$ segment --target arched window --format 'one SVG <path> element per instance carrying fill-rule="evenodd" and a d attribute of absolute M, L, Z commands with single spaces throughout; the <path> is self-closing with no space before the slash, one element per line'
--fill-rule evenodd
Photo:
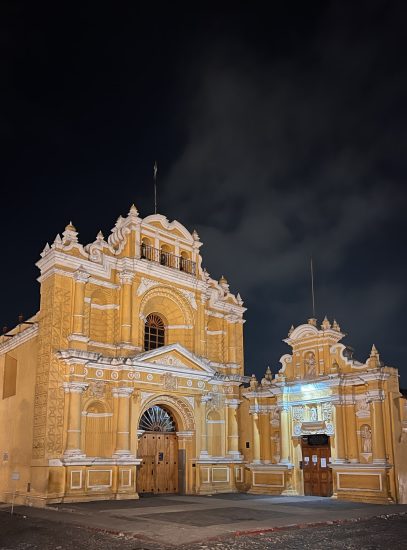
<path fill-rule="evenodd" d="M 155 404 L 154 406 L 146 410 L 142 416 L 139 425 L 139 429 L 149 432 L 175 432 L 176 429 L 175 422 L 171 414 L 165 409 Z"/>
<path fill-rule="evenodd" d="M 144 341 L 144 347 L 145 351 L 155 349 L 165 345 L 165 330 L 164 323 L 160 316 L 154 313 L 147 315 L 145 324 Z"/>

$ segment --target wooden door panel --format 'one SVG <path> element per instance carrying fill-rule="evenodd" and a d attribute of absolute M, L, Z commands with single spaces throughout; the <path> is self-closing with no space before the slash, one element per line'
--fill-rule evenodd
<path fill-rule="evenodd" d="M 309 445 L 302 443 L 303 467 L 304 495 L 309 496 L 332 496 L 332 473 L 329 467 L 330 447 L 328 444 L 320 447 Z M 307 463 L 305 457 L 309 457 L 309 461 Z"/>
<path fill-rule="evenodd" d="M 137 482 L 137 490 L 140 492 L 167 493 L 174 493 L 178 492 L 178 441 L 175 434 L 158 433 L 144 433 L 139 442 L 138 456 L 143 459 L 138 471 Z"/>

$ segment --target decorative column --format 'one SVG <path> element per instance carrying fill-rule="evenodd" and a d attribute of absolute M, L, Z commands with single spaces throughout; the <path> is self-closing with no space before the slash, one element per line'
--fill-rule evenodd
<path fill-rule="evenodd" d="M 116 449 L 114 453 L 114 457 L 118 458 L 126 456 L 131 454 L 130 449 L 130 397 L 133 392 L 133 388 L 129 387 L 112 388 L 113 397 L 118 399 L 118 415 L 117 428 Z"/>
<path fill-rule="evenodd" d="M 271 463 L 271 447 L 270 422 L 270 418 L 268 410 L 263 416 L 262 414 L 263 422 L 262 438 L 263 448 L 263 458 L 264 462 L 268 464 Z"/>
<path fill-rule="evenodd" d="M 121 343 L 129 344 L 131 341 L 131 317 L 132 303 L 131 305 L 132 298 L 131 293 L 132 283 L 134 276 L 133 272 L 125 271 L 120 272 L 121 292 L 121 334 L 120 339 Z"/>
<path fill-rule="evenodd" d="M 256 412 L 252 414 L 253 430 L 253 451 L 252 462 L 256 464 L 257 464 L 261 463 L 260 454 L 260 441 L 259 420 L 259 416 Z"/>
<path fill-rule="evenodd" d="M 67 435 L 66 448 L 64 453 L 65 457 L 72 457 L 85 456 L 81 449 L 81 395 L 88 386 L 88 384 L 83 382 L 67 382 L 63 385 L 65 393 L 69 393 L 68 419 L 67 426 Z"/>
<path fill-rule="evenodd" d="M 355 463 L 359 462 L 358 447 L 357 435 L 356 430 L 356 423 L 355 408 L 353 404 L 345 406 L 346 426 L 347 454 L 347 458 L 351 463 Z"/>
<path fill-rule="evenodd" d="M 335 437 L 336 459 L 333 461 L 336 463 L 345 463 L 345 455 L 344 432 L 343 414 L 342 405 L 336 404 L 334 409 L 335 413 Z"/>
<path fill-rule="evenodd" d="M 228 361 L 232 363 L 236 363 L 236 324 L 238 320 L 238 315 L 229 315 L 227 318 L 228 322 L 227 326 L 228 346 Z"/>
<path fill-rule="evenodd" d="M 201 418 L 201 443 L 200 458 L 208 458 L 208 451 L 207 432 L 206 409 L 206 402 L 210 401 L 211 397 L 207 395 L 203 395 L 201 398 L 200 414 Z"/>
<path fill-rule="evenodd" d="M 73 319 L 73 335 L 76 337 L 78 336 L 84 338 L 84 305 L 85 289 L 85 285 L 89 278 L 89 274 L 82 270 L 83 269 L 78 269 L 74 274 L 74 296 Z M 73 339 L 78 341 L 78 338 Z"/>
<path fill-rule="evenodd" d="M 280 431 L 281 447 L 281 451 L 280 464 L 290 464 L 290 435 L 288 413 L 288 407 L 282 406 L 280 413 Z"/>
<path fill-rule="evenodd" d="M 381 400 L 372 401 L 373 417 L 372 442 L 372 453 L 373 463 L 378 463 L 382 464 L 386 462 L 385 440 L 384 437 L 383 409 Z"/>
<path fill-rule="evenodd" d="M 236 459 L 241 457 L 239 450 L 239 438 L 238 429 L 237 410 L 239 405 L 241 401 L 237 399 L 225 400 L 228 407 L 228 455 L 233 455 Z"/>

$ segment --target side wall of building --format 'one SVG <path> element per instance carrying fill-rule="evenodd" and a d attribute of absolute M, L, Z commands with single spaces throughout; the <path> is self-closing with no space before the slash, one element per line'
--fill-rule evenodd
<path fill-rule="evenodd" d="M 17 495 L 25 495 L 30 488 L 30 471 L 32 451 L 34 396 L 35 379 L 37 356 L 37 339 L 33 338 L 13 348 L 11 338 L 8 351 L 4 351 L 0 356 L 0 420 L 2 427 L 0 431 L 0 500 L 9 501 L 13 498 L 13 494 L 16 490 Z M 17 339 L 20 335 L 13 337 Z"/>

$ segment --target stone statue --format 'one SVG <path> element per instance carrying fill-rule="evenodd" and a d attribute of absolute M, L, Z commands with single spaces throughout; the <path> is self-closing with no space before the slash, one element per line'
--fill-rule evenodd
<path fill-rule="evenodd" d="M 362 452 L 365 453 L 371 453 L 372 451 L 372 442 L 371 429 L 369 425 L 366 424 L 361 427 L 361 432 L 360 430 L 361 435 L 362 445 Z"/>
<path fill-rule="evenodd" d="M 310 410 L 310 421 L 313 422 L 314 422 L 318 420 L 317 408 L 315 407 L 311 407 Z"/>
<path fill-rule="evenodd" d="M 256 377 L 255 374 L 252 374 L 250 381 L 250 387 L 251 391 L 257 391 L 258 385 L 259 385 Z"/>
<path fill-rule="evenodd" d="M 305 359 L 306 375 L 307 376 L 312 376 L 316 375 L 316 363 L 314 354 L 311 352 L 312 353 L 308 353 Z"/>

